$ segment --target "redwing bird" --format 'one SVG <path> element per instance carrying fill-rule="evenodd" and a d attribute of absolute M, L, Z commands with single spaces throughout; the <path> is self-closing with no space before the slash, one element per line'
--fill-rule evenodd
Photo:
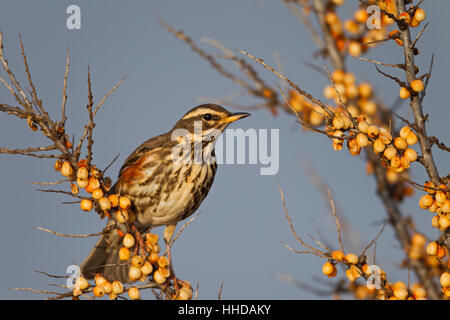
<path fill-rule="evenodd" d="M 205 104 L 193 108 L 182 117 L 169 132 L 152 138 L 144 142 L 128 157 L 120 170 L 118 180 L 109 193 L 128 197 L 132 203 L 131 210 L 135 213 L 136 219 L 134 223 L 137 229 L 141 233 L 158 226 L 174 226 L 180 221 L 192 215 L 207 195 L 213 182 L 217 168 L 214 151 L 215 142 L 218 137 L 227 127 L 230 123 L 250 115 L 246 113 L 231 113 L 221 106 L 213 104 Z M 123 240 L 118 231 L 116 227 L 111 231 L 102 235 L 89 255 L 81 265 L 81 272 L 87 278 L 91 278 L 99 273 L 111 281 L 116 280 L 128 282 L 128 266 L 120 261 L 118 255 Z M 107 225 L 115 224 L 126 234 L 128 225 L 120 224 L 111 217 Z"/>

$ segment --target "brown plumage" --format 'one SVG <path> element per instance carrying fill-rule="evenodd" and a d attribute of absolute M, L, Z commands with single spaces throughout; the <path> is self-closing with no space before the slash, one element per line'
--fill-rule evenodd
<path fill-rule="evenodd" d="M 249 115 L 248 113 L 231 113 L 222 107 L 214 104 L 205 104 L 192 109 L 183 116 L 169 132 L 149 139 L 139 146 L 126 160 L 120 170 L 118 180 L 109 193 L 115 193 L 129 197 L 132 202 L 132 209 L 136 216 L 135 226 L 139 232 L 144 232 L 151 228 L 163 225 L 173 225 L 193 214 L 208 193 L 213 182 L 217 166 L 215 160 L 214 150 L 215 140 L 230 123 Z M 128 282 L 127 264 L 119 262 L 118 253 L 122 240 L 116 228 L 114 230 L 100 237 L 92 251 L 82 264 L 81 271 L 85 277 L 90 278 L 99 273 L 111 281 L 116 280 Z M 125 234 L 129 226 L 119 224 L 111 218 L 107 225 L 116 224 Z"/>

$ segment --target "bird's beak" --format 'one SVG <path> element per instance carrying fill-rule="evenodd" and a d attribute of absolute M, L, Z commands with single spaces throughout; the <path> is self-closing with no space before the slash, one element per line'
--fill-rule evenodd
<path fill-rule="evenodd" d="M 251 115 L 248 113 L 242 112 L 244 113 L 234 113 L 229 116 L 224 118 L 219 121 L 221 123 L 230 123 L 249 116 Z"/>

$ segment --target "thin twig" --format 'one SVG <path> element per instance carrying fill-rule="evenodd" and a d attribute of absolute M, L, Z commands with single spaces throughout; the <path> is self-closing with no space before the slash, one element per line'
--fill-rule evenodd
<path fill-rule="evenodd" d="M 91 234 L 67 234 L 61 233 L 45 228 L 37 226 L 32 226 L 35 228 L 39 230 L 43 231 L 59 236 L 63 237 L 80 238 L 85 238 L 98 236 L 106 233 L 111 231 L 112 227 L 113 226 L 109 226 L 105 228 L 100 232 Z"/>

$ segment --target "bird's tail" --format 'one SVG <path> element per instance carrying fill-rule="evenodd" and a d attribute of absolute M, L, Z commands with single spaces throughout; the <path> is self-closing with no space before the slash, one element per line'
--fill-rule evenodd
<path fill-rule="evenodd" d="M 128 274 L 129 264 L 119 259 L 119 250 L 121 246 L 122 237 L 119 235 L 118 230 L 115 228 L 110 231 L 102 235 L 99 239 L 90 253 L 81 265 L 81 274 L 88 279 L 92 279 L 96 274 L 100 274 L 110 281 L 118 280 L 124 283 L 129 282 Z M 108 222 L 108 226 L 114 223 L 112 219 Z"/>

